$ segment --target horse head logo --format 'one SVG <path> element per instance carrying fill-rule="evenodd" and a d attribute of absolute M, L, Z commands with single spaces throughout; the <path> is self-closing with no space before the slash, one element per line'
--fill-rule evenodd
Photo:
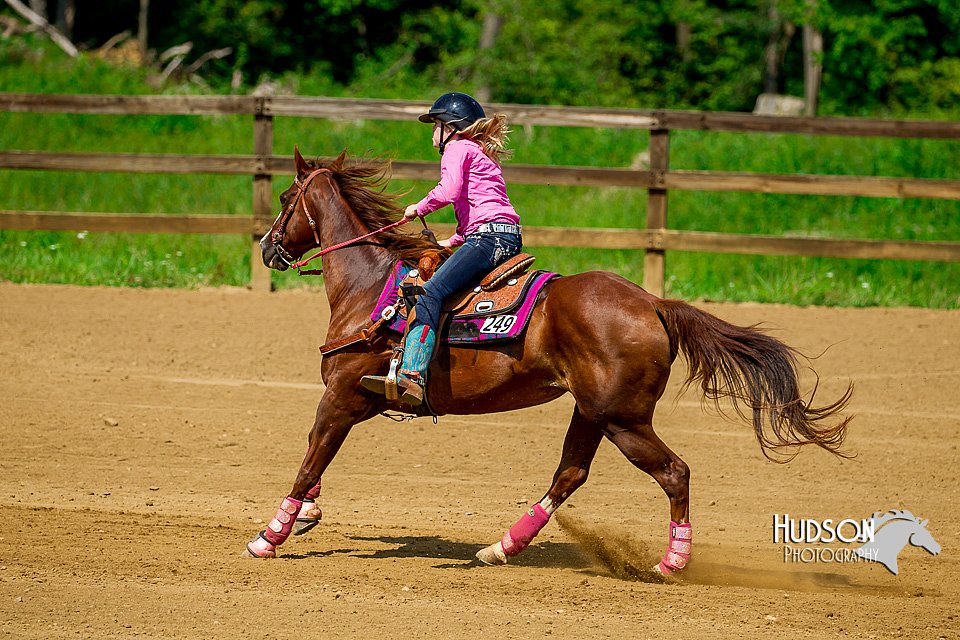
<path fill-rule="evenodd" d="M 939 554 L 941 547 L 926 528 L 927 520 L 921 521 L 908 510 L 891 510 L 885 513 L 875 512 L 871 518 L 874 534 L 873 539 L 854 551 L 854 554 L 866 560 L 882 563 L 894 576 L 898 574 L 897 558 L 900 551 L 907 543 L 924 549 L 933 555 Z"/>

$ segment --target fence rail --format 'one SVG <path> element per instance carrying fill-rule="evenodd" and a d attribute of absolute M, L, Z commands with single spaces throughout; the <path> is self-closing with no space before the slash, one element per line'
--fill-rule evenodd
<path fill-rule="evenodd" d="M 822 135 L 960 139 L 960 122 L 937 121 L 769 116 L 741 113 L 542 106 L 492 103 L 488 110 L 504 113 L 512 122 L 528 125 L 698 130 L 740 132 L 797 133 Z M 119 115 L 246 115 L 287 116 L 355 120 L 408 120 L 424 112 L 429 105 L 413 101 L 275 96 L 151 96 L 0 93 L 0 112 L 50 112 Z"/>
<path fill-rule="evenodd" d="M 632 169 L 511 164 L 503 168 L 507 180 L 515 183 L 566 186 L 633 187 L 701 191 L 735 191 L 771 194 L 850 196 L 908 198 L 930 198 L 960 200 L 960 181 L 907 178 L 868 177 L 815 174 L 788 175 L 707 171 L 674 170 L 668 173 Z M 8 151 L 0 153 L 0 169 L 20 169 L 98 172 L 159 173 L 243 175 L 256 174 L 289 175 L 293 156 L 205 155 L 100 153 L 63 153 Z M 417 161 L 397 161 L 392 164 L 392 176 L 398 179 L 433 180 L 437 174 L 436 163 Z"/>
<path fill-rule="evenodd" d="M 960 180 L 796 174 L 789 175 L 706 171 L 669 170 L 669 132 L 676 129 L 720 131 L 913 138 L 960 139 L 960 122 L 759 116 L 754 114 L 584 108 L 493 104 L 491 110 L 506 114 L 513 123 L 527 125 L 650 129 L 650 170 L 615 168 L 507 164 L 504 170 L 508 181 L 523 184 L 645 188 L 648 192 L 646 229 L 524 227 L 526 245 L 645 250 L 644 286 L 653 293 L 663 294 L 665 251 L 675 251 L 960 262 L 960 242 L 921 242 L 784 237 L 681 231 L 667 229 L 667 195 L 669 190 L 738 191 L 760 193 L 960 200 Z M 290 116 L 335 119 L 409 120 L 423 111 L 427 105 L 409 101 L 287 97 L 64 95 L 0 93 L 0 111 L 121 115 L 253 115 L 253 155 L 191 155 L 111 153 L 64 153 L 15 150 L 0 151 L 0 169 L 54 170 L 61 171 L 252 175 L 252 215 L 177 215 L 18 211 L 0 211 L 0 229 L 61 230 L 148 233 L 244 234 L 253 238 L 250 281 L 255 288 L 270 288 L 269 274 L 260 263 L 256 239 L 266 231 L 272 218 L 272 176 L 290 174 L 291 157 L 273 155 L 273 118 Z M 435 180 L 435 162 L 394 161 L 393 176 L 398 179 Z M 452 231 L 452 225 L 436 225 L 441 232 Z"/>

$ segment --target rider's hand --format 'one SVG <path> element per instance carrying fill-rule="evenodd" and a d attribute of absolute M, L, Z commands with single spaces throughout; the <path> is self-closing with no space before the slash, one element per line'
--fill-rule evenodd
<path fill-rule="evenodd" d="M 417 209 L 417 204 L 412 204 L 407 206 L 404 212 L 404 218 L 408 220 L 412 219 L 418 216 Z"/>

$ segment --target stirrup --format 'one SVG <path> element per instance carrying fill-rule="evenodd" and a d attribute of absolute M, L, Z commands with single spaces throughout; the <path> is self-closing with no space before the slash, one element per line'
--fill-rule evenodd
<path fill-rule="evenodd" d="M 361 377 L 361 385 L 365 388 L 380 395 L 385 395 L 386 383 L 386 376 L 379 376 L 370 375 Z"/>
<path fill-rule="evenodd" d="M 393 399 L 389 395 L 390 384 L 388 376 L 362 376 L 361 385 L 365 388 L 378 394 L 384 395 L 390 400 L 398 400 L 411 406 L 418 406 L 423 403 L 424 390 L 420 384 L 404 376 L 393 380 Z"/>
<path fill-rule="evenodd" d="M 397 375 L 397 370 L 400 361 L 397 357 L 390 360 L 390 367 L 387 376 L 378 376 L 370 375 L 362 377 L 360 382 L 363 387 L 378 394 L 385 395 L 388 400 L 398 400 Z"/>
<path fill-rule="evenodd" d="M 384 380 L 384 395 L 389 400 L 398 400 L 397 370 L 400 363 L 399 358 L 393 358 L 390 362 L 388 373 Z"/>

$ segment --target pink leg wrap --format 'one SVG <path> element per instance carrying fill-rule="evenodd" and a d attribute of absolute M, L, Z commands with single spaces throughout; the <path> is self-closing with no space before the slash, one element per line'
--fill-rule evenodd
<path fill-rule="evenodd" d="M 266 530 L 262 533 L 262 537 L 274 545 L 279 545 L 286 541 L 292 530 L 295 519 L 302 505 L 302 501 L 294 499 L 288 496 L 283 500 L 279 509 L 275 517 L 269 523 Z"/>
<path fill-rule="evenodd" d="M 524 550 L 547 523 L 551 517 L 539 503 L 536 504 L 515 523 L 504 535 L 501 542 L 504 551 L 507 556 L 515 556 Z"/>
<path fill-rule="evenodd" d="M 319 482 L 306 493 L 304 500 L 315 501 L 320 494 L 321 490 L 321 483 Z"/>
<path fill-rule="evenodd" d="M 671 575 L 685 567 L 691 558 L 692 532 L 692 527 L 691 523 L 677 524 L 671 520 L 670 525 L 668 549 L 663 558 L 656 567 L 662 575 Z"/>

